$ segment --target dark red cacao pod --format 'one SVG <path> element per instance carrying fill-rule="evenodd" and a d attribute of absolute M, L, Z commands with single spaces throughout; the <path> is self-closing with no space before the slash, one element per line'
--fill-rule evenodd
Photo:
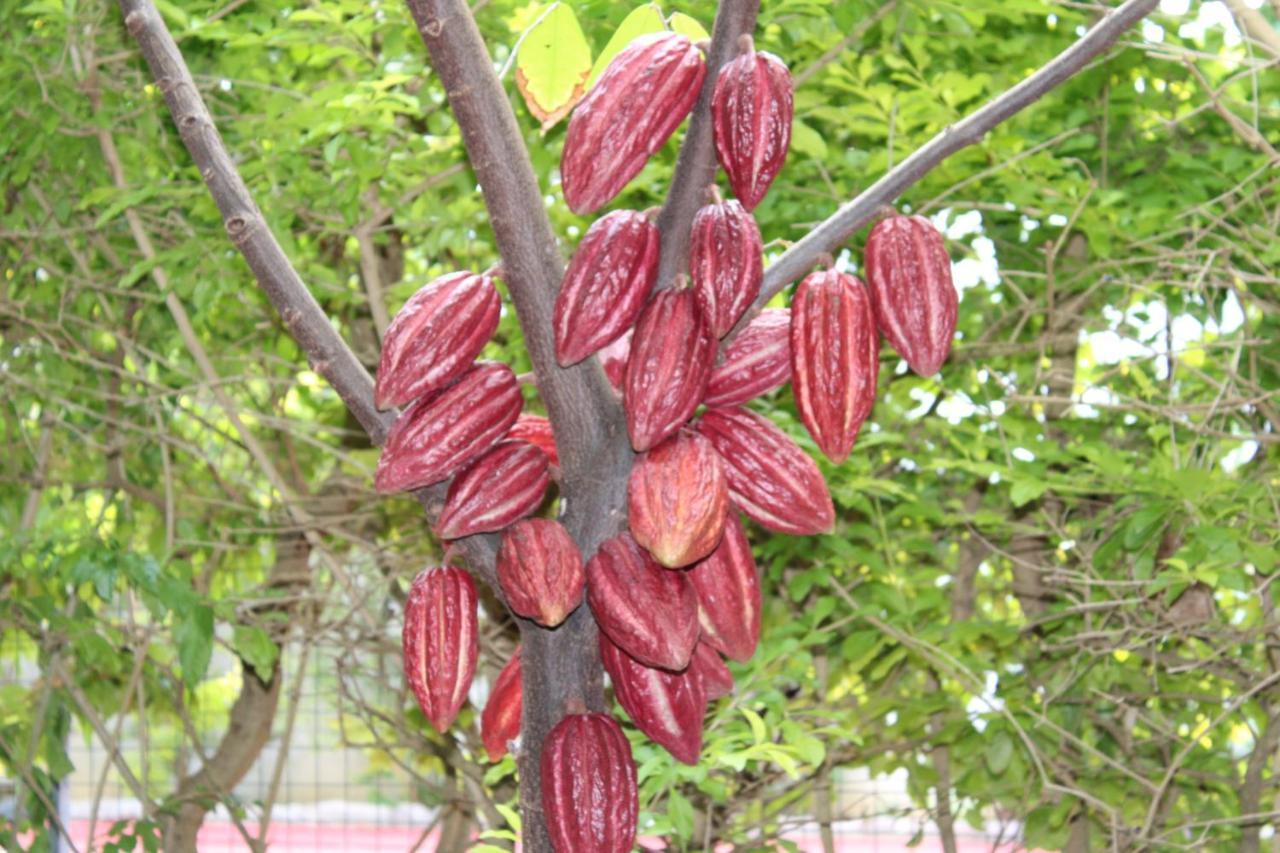
<path fill-rule="evenodd" d="M 873 227 L 866 244 L 865 265 L 877 325 L 888 341 L 903 357 L 914 372 L 925 377 L 936 374 L 949 355 L 957 323 L 958 299 L 952 279 L 951 263 L 942 237 L 929 220 L 921 216 L 891 216 Z"/>
<path fill-rule="evenodd" d="M 635 323 L 657 278 L 659 251 L 659 230 L 642 212 L 619 210 L 608 213 L 593 223 L 580 243 L 567 269 L 555 302 L 553 320 L 557 358 L 562 367 L 572 365 L 603 348 L 621 336 Z"/>
<path fill-rule="evenodd" d="M 720 541 L 729 507 L 727 482 L 721 460 L 712 445 L 703 437 L 689 430 L 682 430 L 643 454 L 632 468 L 628 485 L 629 525 L 634 540 L 648 550 L 657 562 L 668 568 L 678 568 L 692 564 L 711 553 Z"/>
<path fill-rule="evenodd" d="M 677 760 L 690 765 L 696 764 L 701 751 L 703 720 L 707 704 L 706 687 L 698 672 L 693 666 L 675 673 L 647 666 L 635 660 L 602 633 L 600 639 L 600 652 L 603 665 L 610 678 L 617 700 L 638 728 L 655 742 L 667 749 Z"/>
<path fill-rule="evenodd" d="M 679 671 L 687 666 L 699 633 L 696 595 L 685 572 L 664 570 L 629 534 L 624 533 L 604 542 L 587 564 L 587 599 L 601 631 L 633 657 L 649 666 Z"/>
<path fill-rule="evenodd" d="M 391 428 L 375 471 L 375 488 L 384 494 L 421 488 L 448 478 L 497 442 L 508 430 L 518 417 L 523 401 L 515 376 L 506 364 L 486 363 L 474 367 L 451 386 L 433 395 L 423 398 L 401 413 Z"/>
<path fill-rule="evenodd" d="M 733 692 L 734 683 L 732 674 L 718 653 L 706 641 L 700 641 L 695 649 L 689 668 L 701 679 L 708 703 Z"/>
<path fill-rule="evenodd" d="M 621 392 L 624 383 L 626 367 L 630 353 L 633 330 L 629 330 L 624 335 L 599 351 L 598 356 L 607 378 L 615 390 Z"/>
<path fill-rule="evenodd" d="M 558 469 L 559 463 L 558 452 L 549 419 L 538 415 L 523 413 L 517 419 L 507 434 L 508 439 L 525 441 L 539 448 L 548 458 L 551 469 Z M 555 470 L 551 474 L 555 477 Z"/>
<path fill-rule="evenodd" d="M 492 336 L 498 324 L 501 304 L 500 297 L 489 275 L 457 272 L 433 280 L 415 293 L 394 317 L 385 334 L 375 388 L 375 402 L 379 409 L 404 405 L 430 392 L 443 387 L 465 372 Z"/>
<path fill-rule="evenodd" d="M 861 426 L 875 403 L 878 369 L 879 339 L 867 290 L 857 277 L 831 270 L 810 273 L 797 288 L 791 303 L 792 385 L 799 415 L 822 452 L 835 463 L 845 461 L 854 444 Z"/>
<path fill-rule="evenodd" d="M 493 685 L 481 717 L 481 738 L 490 762 L 497 762 L 508 752 L 508 743 L 520 735 L 522 707 L 522 682 L 520 656 L 520 650 L 518 646 L 512 657 L 500 672 Z"/>
<path fill-rule="evenodd" d="M 453 722 L 466 700 L 473 676 L 478 652 L 477 601 L 474 583 L 466 572 L 454 566 L 424 570 L 412 583 L 406 604 L 402 634 L 404 672 L 424 715 L 434 728 L 442 732 Z"/>
<path fill-rule="evenodd" d="M 784 433 L 766 418 L 741 408 L 716 408 L 705 411 L 696 429 L 709 439 L 725 463 L 731 500 L 756 522 L 772 530 L 793 535 L 808 535 L 829 532 L 834 524 L 834 508 L 826 483 L 814 462 Z"/>
<path fill-rule="evenodd" d="M 435 526 L 436 535 L 442 539 L 455 539 L 484 532 L 495 532 L 534 512 L 540 505 L 550 482 L 549 461 L 544 453 L 533 444 L 523 441 L 506 440 L 499 443 L 472 463 L 450 484 L 444 506 Z"/>
<path fill-rule="evenodd" d="M 623 400 L 631 442 L 636 451 L 647 450 L 676 432 L 692 416 L 703 396 L 716 356 L 716 343 L 689 289 L 659 291 L 651 300 L 641 315 L 634 334 L 624 382 Z"/>
<path fill-rule="evenodd" d="M 543 745 L 540 765 L 543 812 L 554 849 L 566 853 L 630 853 L 635 842 L 638 812 L 638 794 L 635 765 L 628 740 L 617 722 L 607 714 L 572 714 L 563 718 L 549 733 Z"/>
<path fill-rule="evenodd" d="M 720 338 L 729 332 L 759 294 L 763 272 L 761 233 L 752 215 L 736 199 L 703 206 L 695 215 L 692 226 L 689 261 L 694 293 L 715 337 Z"/>
<path fill-rule="evenodd" d="M 712 102 L 714 137 L 718 158 L 728 176 L 735 195 L 748 210 L 754 210 L 783 166 L 789 146 L 794 109 L 791 77 L 785 64 L 775 55 L 751 49 L 723 66 L 717 79 Z"/>
<path fill-rule="evenodd" d="M 549 519 L 533 518 L 517 522 L 504 532 L 497 559 L 497 575 L 510 607 L 517 614 L 533 620 L 548 628 L 558 626 L 581 602 L 586 576 L 580 553 L 570 534 L 559 522 Z"/>
<path fill-rule="evenodd" d="M 745 532 L 735 512 L 726 521 L 723 539 L 714 552 L 691 569 L 688 574 L 698 596 L 702 642 L 733 659 L 742 662 L 749 660 L 756 648 L 760 635 L 762 601 L 757 569 Z"/>
<path fill-rule="evenodd" d="M 700 92 L 706 69 L 703 56 L 687 37 L 672 32 L 639 37 L 618 54 L 571 114 L 562 156 L 561 172 L 565 201 L 576 214 L 592 213 L 615 197 L 667 140 L 691 110 Z"/>
<path fill-rule="evenodd" d="M 713 370 L 703 402 L 708 406 L 729 406 L 738 405 L 784 385 L 791 377 L 790 327 L 791 323 L 790 310 L 785 308 L 764 309 L 739 333 L 725 351 L 723 362 Z"/>

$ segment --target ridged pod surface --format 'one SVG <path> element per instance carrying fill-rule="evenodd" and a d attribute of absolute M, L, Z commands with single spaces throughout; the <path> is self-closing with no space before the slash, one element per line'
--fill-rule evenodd
<path fill-rule="evenodd" d="M 822 452 L 836 463 L 844 461 L 852 449 L 861 426 L 874 405 L 877 385 L 879 341 L 869 296 L 863 283 L 854 276 L 832 270 L 811 273 L 798 286 L 791 302 L 792 387 L 800 417 Z"/>
<path fill-rule="evenodd" d="M 625 334 L 598 352 L 598 357 L 608 380 L 615 390 L 621 392 L 625 379 L 626 368 L 630 353 L 633 330 L 628 330 Z"/>
<path fill-rule="evenodd" d="M 539 448 L 548 458 L 550 466 L 554 469 L 558 468 L 559 464 L 558 452 L 550 423 L 548 419 L 542 416 L 526 413 L 521 413 L 507 434 L 507 439 L 526 441 Z"/>
<path fill-rule="evenodd" d="M 789 146 L 794 108 L 791 76 L 785 64 L 772 54 L 751 49 L 723 66 L 717 79 L 712 102 L 714 136 L 717 155 L 728 176 L 735 195 L 749 211 L 755 209 L 784 164 Z"/>
<path fill-rule="evenodd" d="M 508 743 L 518 737 L 520 732 L 522 708 L 522 682 L 520 654 L 519 646 L 500 672 L 492 687 L 481 717 L 481 738 L 490 762 L 498 762 L 508 752 Z"/>
<path fill-rule="evenodd" d="M 600 634 L 600 652 L 603 665 L 610 678 L 617 700 L 638 728 L 656 743 L 668 750 L 677 760 L 690 765 L 696 764 L 701 751 L 703 721 L 707 704 L 706 685 L 693 665 L 681 672 L 670 672 L 644 665 L 631 657 L 604 634 Z"/>
<path fill-rule="evenodd" d="M 591 225 L 570 261 L 555 302 L 553 318 L 557 359 L 562 366 L 572 365 L 603 348 L 625 333 L 634 323 L 643 308 L 657 277 L 659 252 L 659 230 L 642 212 L 619 210 L 606 214 Z"/>
<path fill-rule="evenodd" d="M 685 572 L 665 570 L 627 534 L 623 533 L 604 542 L 587 564 L 587 599 L 601 631 L 633 657 L 646 665 L 680 671 L 687 666 L 699 634 L 696 594 Z"/>
<path fill-rule="evenodd" d="M 697 430 L 709 439 L 725 463 L 731 500 L 756 522 L 772 530 L 793 535 L 809 535 L 829 532 L 834 524 L 834 508 L 826 483 L 814 462 L 784 433 L 766 418 L 740 407 L 708 409 L 697 424 Z"/>
<path fill-rule="evenodd" d="M 510 607 L 516 613 L 549 628 L 559 625 L 581 603 L 586 577 L 580 553 L 574 541 L 563 525 L 553 519 L 532 518 L 516 522 L 504 532 L 496 562 L 497 575 Z"/>
<path fill-rule="evenodd" d="M 952 280 L 951 262 L 941 235 L 929 220 L 921 216 L 891 216 L 874 226 L 867 240 L 864 260 L 877 325 L 888 341 L 903 357 L 914 372 L 925 377 L 936 374 L 949 355 L 957 323 L 958 299 Z"/>
<path fill-rule="evenodd" d="M 694 432 L 682 429 L 673 436 L 641 455 L 632 469 L 628 485 L 629 524 L 633 538 L 651 554 L 657 562 L 668 568 L 678 568 L 692 564 L 711 553 L 720 542 L 729 506 L 727 482 L 719 455 L 707 440 Z"/>
<path fill-rule="evenodd" d="M 417 291 L 398 312 L 386 330 L 375 386 L 375 402 L 379 409 L 404 405 L 446 385 L 467 370 L 497 329 L 502 301 L 489 275 L 464 272 L 451 273 L 435 279 Z"/>
<path fill-rule="evenodd" d="M 496 443 L 508 430 L 518 417 L 523 401 L 515 375 L 505 364 L 489 363 L 474 367 L 451 386 L 419 401 L 401 413 L 390 430 L 375 472 L 375 490 L 384 494 L 421 488 L 446 479 Z"/>
<path fill-rule="evenodd" d="M 435 533 L 442 539 L 455 539 L 480 533 L 497 531 L 534 512 L 541 504 L 550 479 L 548 458 L 539 448 L 526 441 L 506 440 L 496 445 L 473 462 L 450 484 L 443 509 L 435 524 Z"/>
<path fill-rule="evenodd" d="M 579 214 L 592 213 L 612 199 L 639 173 L 653 153 L 660 149 L 695 105 L 707 68 L 702 54 L 687 37 L 674 33 L 660 33 L 639 37 L 616 56 L 571 115 L 560 165 L 565 199 L 571 210 Z"/>
<path fill-rule="evenodd" d="M 703 206 L 695 215 L 692 223 L 689 261 L 694 293 L 715 337 L 724 337 L 754 301 L 761 287 L 763 270 L 761 234 L 752 214 L 736 199 Z"/>
<path fill-rule="evenodd" d="M 696 646 L 690 665 L 690 670 L 695 672 L 702 681 L 708 703 L 733 692 L 734 683 L 732 674 L 715 649 L 704 640 Z"/>
<path fill-rule="evenodd" d="M 436 730 L 442 732 L 453 722 L 466 700 L 474 673 L 478 653 L 477 600 L 473 581 L 466 572 L 455 567 L 443 567 L 424 570 L 413 580 L 406 603 L 402 636 L 404 672 L 425 717 Z"/>
<path fill-rule="evenodd" d="M 695 301 L 692 291 L 670 289 L 657 293 L 645 308 L 635 329 L 624 382 L 623 399 L 631 445 L 639 452 L 647 450 L 676 432 L 692 415 L 701 401 L 714 364 L 716 344 Z"/>
<path fill-rule="evenodd" d="M 607 714 L 570 714 L 562 719 L 547 736 L 542 748 L 540 768 L 543 813 L 554 848 L 559 853 L 629 853 L 635 843 L 638 813 L 638 794 L 635 765 L 628 740 L 617 722 Z"/>
<path fill-rule="evenodd" d="M 744 529 L 735 512 L 726 522 L 723 538 L 714 552 L 691 569 L 688 574 L 698 596 L 702 641 L 730 658 L 742 662 L 749 660 L 757 647 L 760 635 L 762 601 L 757 568 Z"/>
<path fill-rule="evenodd" d="M 703 403 L 708 406 L 731 406 L 738 405 L 782 386 L 791 378 L 790 328 L 791 324 L 790 310 L 786 308 L 772 308 L 761 311 L 734 339 L 724 353 L 723 362 L 712 371 Z"/>

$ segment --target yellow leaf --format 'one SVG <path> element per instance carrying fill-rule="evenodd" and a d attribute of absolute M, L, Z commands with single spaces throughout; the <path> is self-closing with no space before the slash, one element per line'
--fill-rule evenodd
<path fill-rule="evenodd" d="M 544 131 L 562 119 L 585 94 L 585 84 L 591 69 L 591 51 L 575 15 L 569 6 L 557 2 L 549 7 L 525 34 L 519 45 L 515 73 L 516 83 L 531 113 L 540 120 Z"/>

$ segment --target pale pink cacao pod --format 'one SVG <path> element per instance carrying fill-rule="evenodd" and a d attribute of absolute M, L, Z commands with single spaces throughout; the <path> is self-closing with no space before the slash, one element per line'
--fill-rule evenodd
<path fill-rule="evenodd" d="M 492 336 L 499 321 L 501 301 L 489 275 L 466 272 L 455 272 L 433 280 L 415 293 L 394 317 L 385 334 L 375 388 L 375 402 L 379 409 L 404 405 L 446 385 L 466 371 Z"/>
<path fill-rule="evenodd" d="M 547 736 L 542 748 L 540 767 L 543 812 L 554 849 L 560 853 L 630 853 L 637 837 L 638 793 L 635 765 L 628 740 L 617 722 L 607 714 L 570 714 L 562 719 Z"/>
<path fill-rule="evenodd" d="M 402 634 L 404 672 L 425 717 L 436 730 L 442 732 L 453 722 L 466 700 L 474 672 L 478 653 L 477 600 L 473 581 L 466 572 L 454 566 L 424 570 L 412 583 L 406 604 Z"/>
<path fill-rule="evenodd" d="M 508 752 L 508 742 L 516 739 L 520 733 L 522 706 L 522 682 L 520 656 L 520 648 L 518 647 L 495 681 L 481 717 L 481 738 L 490 762 L 497 762 Z"/>
<path fill-rule="evenodd" d="M 639 729 L 678 760 L 689 765 L 696 765 L 701 750 L 703 720 L 707 704 L 706 687 L 698 671 L 691 666 L 681 672 L 671 672 L 647 666 L 635 660 L 605 635 L 600 634 L 600 652 L 603 665 L 610 677 L 616 699 Z"/>
<path fill-rule="evenodd" d="M 869 296 L 863 283 L 854 276 L 832 270 L 810 273 L 797 288 L 791 303 L 792 385 L 799 415 L 822 452 L 836 463 L 844 461 L 852 449 L 861 426 L 874 405 L 878 371 L 879 340 Z"/>
<path fill-rule="evenodd" d="M 716 650 L 705 641 L 700 641 L 696 647 L 690 665 L 690 671 L 695 672 L 702 681 L 708 703 L 733 692 L 734 683 L 732 674 Z"/>
<path fill-rule="evenodd" d="M 659 251 L 659 230 L 643 213 L 630 210 L 617 210 L 606 214 L 591 225 L 570 261 L 555 302 L 553 320 L 557 359 L 562 366 L 572 365 L 603 348 L 624 334 L 636 321 L 657 278 Z"/>
<path fill-rule="evenodd" d="M 717 79 L 712 102 L 714 137 L 718 158 L 727 173 L 735 195 L 748 210 L 755 210 L 783 165 L 789 148 L 794 110 L 792 80 L 786 65 L 773 54 L 756 51 L 752 48 L 723 66 Z"/>
<path fill-rule="evenodd" d="M 435 525 L 435 533 L 442 539 L 455 539 L 484 532 L 495 532 L 534 512 L 541 504 L 550 481 L 549 460 L 541 450 L 529 442 L 508 440 L 499 443 L 470 464 L 449 486 L 444 507 Z"/>
<path fill-rule="evenodd" d="M 720 542 L 729 506 L 727 482 L 721 460 L 709 441 L 694 432 L 683 429 L 640 456 L 632 469 L 628 485 L 629 525 L 633 538 L 666 568 L 678 568 L 690 565 L 711 553 Z"/>
<path fill-rule="evenodd" d="M 550 519 L 534 518 L 516 522 L 504 532 L 497 558 L 497 575 L 510 607 L 518 615 L 531 619 L 548 628 L 558 626 L 581 602 L 586 578 L 580 552 L 569 533 L 559 522 Z"/>
<path fill-rule="evenodd" d="M 601 631 L 633 657 L 649 666 L 679 671 L 687 666 L 699 634 L 696 594 L 685 572 L 664 570 L 629 534 L 624 533 L 604 542 L 587 564 L 587 599 Z"/>
<path fill-rule="evenodd" d="M 509 429 L 518 417 L 523 401 L 515 376 L 506 364 L 486 363 L 474 367 L 448 388 L 421 399 L 400 414 L 390 430 L 375 472 L 375 488 L 383 494 L 416 489 L 447 479 L 498 441 Z"/>
<path fill-rule="evenodd" d="M 551 468 L 558 469 L 559 463 L 558 452 L 550 423 L 547 418 L 534 414 L 522 413 L 517 419 L 507 434 L 509 439 L 526 441 L 541 450 L 548 458 Z M 554 469 L 551 476 L 555 476 Z"/>
<path fill-rule="evenodd" d="M 635 330 L 623 388 L 623 400 L 632 447 L 644 452 L 676 432 L 692 415 L 703 397 L 716 356 L 716 343 L 689 289 L 670 289 L 657 293 L 644 309 Z"/>
<path fill-rule="evenodd" d="M 873 227 L 866 244 L 865 267 L 878 327 L 888 341 L 903 357 L 914 372 L 925 377 L 936 374 L 949 355 L 957 323 L 958 299 L 952 278 L 951 263 L 941 235 L 927 218 L 920 216 L 891 216 Z"/>
<path fill-rule="evenodd" d="M 738 405 L 784 385 L 791 377 L 790 327 L 791 323 L 790 310 L 785 308 L 764 309 L 739 333 L 725 351 L 723 362 L 713 370 L 703 402 L 706 406 L 717 407 Z"/>
<path fill-rule="evenodd" d="M 598 357 L 608 380 L 615 390 L 621 392 L 624 384 L 626 366 L 629 359 L 633 334 L 633 329 L 627 331 L 624 335 L 599 351 Z"/>
<path fill-rule="evenodd" d="M 826 483 L 814 462 L 784 433 L 766 418 L 741 408 L 714 408 L 706 411 L 698 423 L 697 430 L 709 439 L 725 463 L 731 500 L 751 518 L 769 529 L 794 535 L 809 535 L 830 532 L 834 523 L 834 508 Z"/>
<path fill-rule="evenodd" d="M 737 661 L 744 662 L 750 659 L 758 643 L 760 636 L 762 602 L 757 568 L 744 530 L 735 512 L 726 521 L 723 539 L 714 552 L 691 569 L 688 574 L 697 594 L 703 643 Z"/>
<path fill-rule="evenodd" d="M 761 234 L 752 214 L 736 199 L 703 206 L 695 215 L 692 224 L 689 261 L 694 293 L 715 337 L 720 338 L 729 332 L 759 294 L 763 273 Z"/>
<path fill-rule="evenodd" d="M 702 54 L 687 37 L 674 33 L 661 33 L 639 37 L 617 55 L 571 114 L 562 155 L 561 174 L 565 199 L 571 210 L 579 214 L 592 213 L 612 199 L 641 171 L 651 155 L 661 148 L 694 106 L 707 70 Z"/>

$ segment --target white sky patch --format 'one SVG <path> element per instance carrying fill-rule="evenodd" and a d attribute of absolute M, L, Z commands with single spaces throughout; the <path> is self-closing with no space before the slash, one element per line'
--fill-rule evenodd
<path fill-rule="evenodd" d="M 1143 22 L 1141 32 L 1142 36 L 1145 41 L 1153 43 L 1163 43 L 1165 35 L 1165 31 L 1163 27 L 1149 20 Z"/>
<path fill-rule="evenodd" d="M 984 675 L 984 688 L 982 694 L 971 698 L 966 707 L 971 723 L 977 731 L 981 732 L 985 730 L 987 722 L 982 715 L 1001 712 L 1004 708 L 1003 700 L 997 696 L 999 681 L 998 673 L 988 670 Z"/>
<path fill-rule="evenodd" d="M 1203 40 L 1208 30 L 1215 28 L 1222 29 L 1224 44 L 1228 46 L 1235 46 L 1241 43 L 1241 34 L 1226 4 L 1217 0 L 1201 3 L 1196 19 L 1180 26 L 1178 31 L 1181 38 Z M 1257 9 L 1261 4 L 1261 0 L 1246 0 L 1246 5 Z"/>
<path fill-rule="evenodd" d="M 1233 450 L 1224 455 L 1220 462 L 1221 467 L 1228 473 L 1232 473 L 1252 460 L 1256 455 L 1259 449 L 1259 442 L 1248 440 Z"/>

